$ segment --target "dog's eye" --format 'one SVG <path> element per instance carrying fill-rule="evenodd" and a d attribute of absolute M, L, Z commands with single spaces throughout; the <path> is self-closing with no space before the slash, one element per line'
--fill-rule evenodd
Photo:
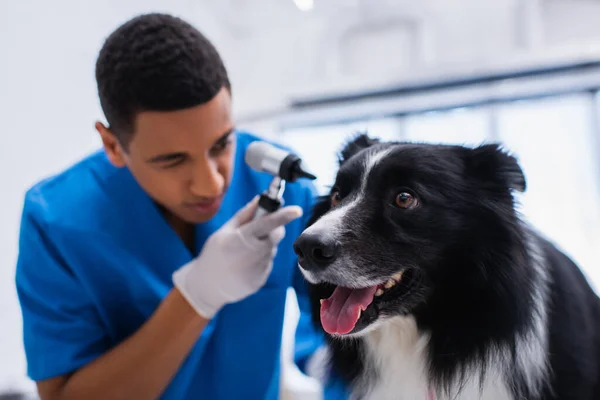
<path fill-rule="evenodd" d="M 414 207 L 418 204 L 418 200 L 411 194 L 407 192 L 401 192 L 396 196 L 395 201 L 396 206 L 403 209 L 409 209 Z"/>
<path fill-rule="evenodd" d="M 341 200 L 341 195 L 340 197 L 339 191 L 335 190 L 337 191 L 333 191 L 330 196 L 331 205 L 335 207 L 336 206 L 338 205 Z"/>

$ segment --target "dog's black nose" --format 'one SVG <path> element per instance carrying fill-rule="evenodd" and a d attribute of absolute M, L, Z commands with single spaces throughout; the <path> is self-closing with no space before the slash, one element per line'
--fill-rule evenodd
<path fill-rule="evenodd" d="M 321 269 L 326 267 L 334 261 L 337 255 L 339 246 L 338 245 L 334 238 L 327 235 L 305 232 L 298 237 L 294 244 L 294 250 L 297 255 L 302 268 L 309 270 Z"/>

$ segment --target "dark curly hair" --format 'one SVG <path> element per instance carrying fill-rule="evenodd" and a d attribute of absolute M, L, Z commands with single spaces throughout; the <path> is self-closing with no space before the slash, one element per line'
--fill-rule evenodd
<path fill-rule="evenodd" d="M 227 71 L 217 51 L 207 38 L 191 25 L 179 18 L 165 14 L 153 13 L 138 16 L 126 22 L 115 30 L 106 40 L 100 51 L 96 64 L 96 78 L 101 106 L 111 130 L 123 146 L 127 147 L 135 128 L 134 124 L 136 113 L 143 111 L 171 111 L 191 107 L 208 102 L 223 88 L 231 89 Z"/>

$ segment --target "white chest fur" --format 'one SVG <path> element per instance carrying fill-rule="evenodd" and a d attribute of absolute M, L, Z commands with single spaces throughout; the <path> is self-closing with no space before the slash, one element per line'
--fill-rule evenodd
<path fill-rule="evenodd" d="M 365 335 L 367 346 L 365 357 L 365 378 L 356 385 L 352 399 L 371 400 L 446 400 L 446 396 L 436 395 L 432 396 L 427 384 L 426 358 L 424 352 L 428 340 L 428 336 L 419 336 L 413 317 L 390 319 Z M 477 371 L 467 381 L 457 397 L 455 393 L 450 398 L 454 400 L 513 400 L 512 396 L 504 383 L 498 367 L 491 366 L 488 370 L 482 391 L 480 386 Z"/>

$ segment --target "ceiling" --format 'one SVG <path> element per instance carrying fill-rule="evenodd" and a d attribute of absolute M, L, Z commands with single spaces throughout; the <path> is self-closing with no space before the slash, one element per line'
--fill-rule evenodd
<path fill-rule="evenodd" d="M 232 74 L 240 87 L 242 96 L 250 96 L 252 100 L 244 101 L 248 111 L 278 108 L 292 96 L 322 95 L 337 91 L 355 91 L 425 76 L 437 77 L 457 73 L 467 74 L 499 65 L 569 58 L 597 53 L 600 36 L 600 3 L 596 0 L 359 0 L 205 0 L 201 3 L 224 33 L 221 45 Z"/>

